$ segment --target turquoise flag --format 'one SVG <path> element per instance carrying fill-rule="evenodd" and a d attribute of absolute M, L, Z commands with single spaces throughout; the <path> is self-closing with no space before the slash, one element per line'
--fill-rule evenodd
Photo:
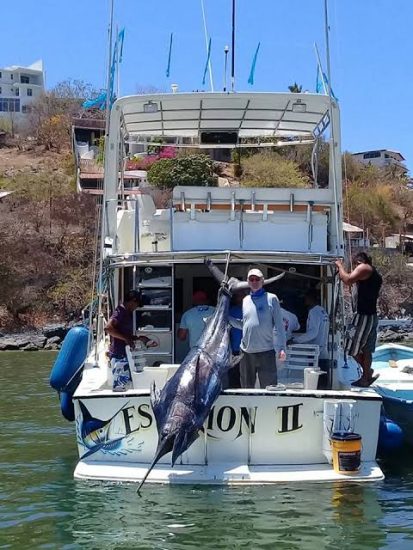
<path fill-rule="evenodd" d="M 166 72 L 166 76 L 168 79 L 170 75 L 171 59 L 172 50 L 173 38 L 173 33 L 171 33 L 170 38 L 169 51 L 168 58 L 168 62 Z"/>
<path fill-rule="evenodd" d="M 258 54 L 260 46 L 260 42 L 259 42 L 254 55 L 251 68 L 250 73 L 248 80 L 249 85 L 253 85 L 254 83 L 254 76 L 256 65 Z"/>
<path fill-rule="evenodd" d="M 82 107 L 86 109 L 93 108 L 95 107 L 101 109 L 99 110 L 104 110 L 106 105 L 106 92 L 102 92 L 99 96 L 93 99 L 86 100 L 82 105 Z"/>
<path fill-rule="evenodd" d="M 322 74 L 322 78 L 321 75 L 321 71 L 319 66 L 317 66 L 317 72 L 316 89 L 316 93 L 329 95 L 327 94 L 329 93 L 325 91 L 325 89 L 329 90 L 329 82 L 327 76 L 323 71 Z M 335 95 L 332 88 L 330 88 L 331 92 L 331 96 L 337 101 L 338 101 L 338 99 Z"/>
<path fill-rule="evenodd" d="M 211 50 L 211 39 L 210 37 L 209 42 L 207 54 L 207 58 L 204 71 L 202 84 L 205 85 L 207 71 L 208 69 L 208 65 L 210 60 Z"/>
<path fill-rule="evenodd" d="M 321 73 L 319 65 L 317 65 L 317 69 L 316 88 L 316 93 L 319 94 L 323 93 L 324 91 L 324 87 L 321 75 Z"/>
<path fill-rule="evenodd" d="M 123 55 L 123 49 L 125 32 L 125 28 L 124 28 L 119 32 L 118 36 L 119 48 L 119 63 L 123 62 L 122 61 Z"/>

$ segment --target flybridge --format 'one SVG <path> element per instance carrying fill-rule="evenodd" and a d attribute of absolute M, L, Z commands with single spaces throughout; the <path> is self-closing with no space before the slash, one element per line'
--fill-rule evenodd
<path fill-rule="evenodd" d="M 269 239 L 266 227 L 284 226 L 290 237 L 297 231 L 297 241 L 294 246 L 284 242 L 280 234 L 280 243 L 271 242 L 271 249 L 325 253 L 341 250 L 340 208 L 341 198 L 341 169 L 339 111 L 337 104 L 330 97 L 316 94 L 274 93 L 204 93 L 157 94 L 123 97 L 117 100 L 112 108 L 109 127 L 109 138 L 106 142 L 105 177 L 106 236 L 113 242 L 122 232 L 120 225 L 132 223 L 130 206 L 117 227 L 118 194 L 123 185 L 119 175 L 124 165 L 124 142 L 142 142 L 154 144 L 214 148 L 260 147 L 315 142 L 312 161 L 316 160 L 318 138 L 329 128 L 330 145 L 329 190 L 313 189 L 276 189 L 255 191 L 237 190 L 236 195 L 230 190 L 179 190 L 179 196 L 173 195 L 176 211 L 173 216 L 155 212 L 145 220 L 143 215 L 136 216 L 136 223 L 140 226 L 145 221 L 158 225 L 168 225 L 168 230 L 147 231 L 146 227 L 139 233 L 167 233 L 173 241 L 173 246 L 168 240 L 158 241 L 157 250 L 192 250 L 201 248 L 187 232 L 188 226 L 204 227 L 208 223 L 209 250 L 216 250 L 217 246 L 228 250 L 251 249 L 261 250 L 263 245 L 257 236 L 250 242 L 249 235 L 258 235 L 258 231 L 247 231 L 251 223 L 265 233 L 265 242 Z M 126 242 L 116 249 L 133 253 L 135 247 Z M 234 220 L 240 223 L 240 230 L 235 230 Z M 222 242 L 223 231 L 227 236 L 227 242 Z M 240 195 L 253 193 L 250 198 Z M 241 209 L 239 199 L 245 203 Z M 198 191 L 203 197 L 194 196 Z M 152 252 L 152 245 L 145 251 Z M 269 250 L 270 244 L 263 248 Z"/>
<path fill-rule="evenodd" d="M 302 140 L 310 141 L 321 135 L 330 123 L 330 97 L 313 94 L 253 93 L 183 93 L 181 94 L 163 94 L 147 96 L 132 96 L 119 99 L 114 105 L 111 117 L 111 124 L 119 124 L 125 135 L 130 139 L 146 142 L 149 137 L 169 138 L 173 143 L 183 146 L 226 147 L 224 148 L 255 146 L 250 140 L 255 140 L 255 145 L 264 146 L 285 145 L 289 140 L 296 143 Z"/>

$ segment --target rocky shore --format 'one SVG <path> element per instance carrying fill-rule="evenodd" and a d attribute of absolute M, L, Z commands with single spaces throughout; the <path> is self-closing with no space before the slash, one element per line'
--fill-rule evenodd
<path fill-rule="evenodd" d="M 401 325 L 396 321 L 392 324 L 389 324 L 385 326 L 379 327 L 378 332 L 378 337 L 377 344 L 382 344 L 392 342 L 404 343 L 405 342 L 413 342 L 413 320 L 409 320 L 409 322 Z"/>
<path fill-rule="evenodd" d="M 0 351 L 28 351 L 51 350 L 59 350 L 66 334 L 76 323 L 69 323 L 67 324 L 59 323 L 47 325 L 38 331 L 28 331 L 21 333 L 8 333 L 0 332 Z M 413 342 L 413 319 L 401 323 L 398 321 L 386 321 L 386 326 L 379 326 L 377 345 L 390 342 Z"/>
<path fill-rule="evenodd" d="M 51 350 L 59 350 L 66 334 L 73 325 L 65 324 L 50 324 L 37 331 L 28 331 L 21 333 L 7 333 L 0 332 L 0 351 L 28 351 Z"/>

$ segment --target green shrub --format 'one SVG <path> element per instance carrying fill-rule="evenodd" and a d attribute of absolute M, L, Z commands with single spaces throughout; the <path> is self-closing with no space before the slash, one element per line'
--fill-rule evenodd
<path fill-rule="evenodd" d="M 148 182 L 158 188 L 172 188 L 177 185 L 190 186 L 213 186 L 218 183 L 213 173 L 213 161 L 206 155 L 192 155 L 168 159 L 162 159 L 152 165 L 148 171 Z"/>
<path fill-rule="evenodd" d="M 261 152 L 247 158 L 242 161 L 242 172 L 241 185 L 244 187 L 283 187 L 292 188 L 307 187 L 309 184 L 309 178 L 301 172 L 297 164 L 293 161 L 282 158 L 279 154 L 272 152 Z"/>

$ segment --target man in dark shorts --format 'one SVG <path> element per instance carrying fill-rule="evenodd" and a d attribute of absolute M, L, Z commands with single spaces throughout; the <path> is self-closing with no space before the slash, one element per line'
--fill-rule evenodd
<path fill-rule="evenodd" d="M 148 347 L 156 346 L 156 343 L 145 336 L 136 337 L 133 333 L 133 313 L 141 303 L 139 291 L 131 290 L 125 294 L 124 300 L 114 311 L 105 329 L 110 336 L 109 356 L 111 363 L 113 378 L 113 387 L 114 391 L 124 391 L 126 387 L 131 381 L 131 376 L 126 351 L 127 344 L 132 350 L 134 347 L 134 343 L 138 338 Z"/>
<path fill-rule="evenodd" d="M 353 305 L 354 316 L 345 338 L 344 345 L 345 352 L 354 357 L 361 366 L 363 373 L 361 378 L 352 384 L 353 386 L 368 387 L 377 379 L 379 375 L 374 375 L 371 367 L 373 354 L 376 342 L 378 321 L 377 312 L 377 301 L 382 283 L 382 277 L 372 265 L 372 258 L 363 252 L 358 252 L 353 259 L 355 267 L 351 273 L 347 273 L 340 259 L 335 262 L 338 269 L 340 278 L 344 284 L 352 287 Z"/>

